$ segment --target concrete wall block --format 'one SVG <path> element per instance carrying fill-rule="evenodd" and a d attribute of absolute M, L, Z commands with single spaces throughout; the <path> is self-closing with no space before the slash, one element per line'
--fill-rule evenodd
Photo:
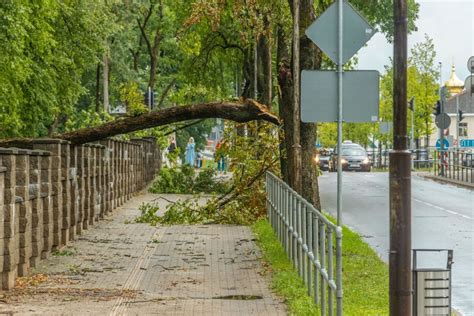
<path fill-rule="evenodd" d="M 4 204 L 10 204 L 15 203 L 16 199 L 16 190 L 13 186 L 13 188 L 5 188 L 4 191 Z"/>
<path fill-rule="evenodd" d="M 40 197 L 40 193 L 41 189 L 39 184 L 30 184 L 28 187 L 28 192 L 29 198 L 30 200 L 39 198 Z"/>
<path fill-rule="evenodd" d="M 7 173 L 16 170 L 16 155 L 0 154 L 0 160 L 2 164 L 2 166 L 6 168 L 7 169 Z"/>
<path fill-rule="evenodd" d="M 17 155 L 16 157 L 15 170 L 23 171 L 29 169 L 29 155 Z"/>
<path fill-rule="evenodd" d="M 52 167 L 52 161 L 51 156 L 43 156 L 41 159 L 41 164 L 40 169 L 45 170 L 51 169 Z"/>
<path fill-rule="evenodd" d="M 33 145 L 33 149 L 41 150 L 50 152 L 52 156 L 53 155 L 58 156 L 61 154 L 61 144 L 59 143 L 34 143 Z"/>
<path fill-rule="evenodd" d="M 18 213 L 17 206 L 15 203 L 10 203 L 12 204 L 7 204 L 3 205 L 3 212 L 2 216 L 3 218 L 3 222 L 12 222 L 16 221 L 18 217 Z M 6 236 L 9 237 L 11 236 Z M 1 228 L 1 224 L 0 226 Z"/>

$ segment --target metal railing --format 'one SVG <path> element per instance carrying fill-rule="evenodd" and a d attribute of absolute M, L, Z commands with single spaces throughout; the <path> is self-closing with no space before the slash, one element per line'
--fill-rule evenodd
<path fill-rule="evenodd" d="M 434 175 L 440 176 L 449 179 L 472 184 L 474 183 L 474 153 L 466 152 L 458 150 L 443 150 L 445 151 L 437 150 L 434 156 L 435 160 L 434 165 Z M 443 154 L 444 158 L 441 159 Z"/>
<path fill-rule="evenodd" d="M 321 212 L 295 192 L 290 186 L 270 172 L 266 173 L 267 215 L 272 226 L 294 267 L 307 286 L 308 295 L 312 296 L 316 304 L 320 307 L 321 315 L 342 315 L 342 301 L 343 297 L 342 284 L 342 228 L 329 221 Z M 336 308 L 336 314 L 333 313 Z"/>

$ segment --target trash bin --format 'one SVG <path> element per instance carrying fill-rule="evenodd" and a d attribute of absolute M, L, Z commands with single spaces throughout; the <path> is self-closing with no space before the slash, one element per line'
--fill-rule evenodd
<path fill-rule="evenodd" d="M 453 263 L 453 250 L 445 249 L 413 249 L 413 315 L 417 316 L 432 315 L 442 315 L 451 316 L 451 267 Z M 446 266 L 438 268 L 426 267 L 419 266 L 419 253 L 427 254 L 428 253 L 446 253 Z"/>

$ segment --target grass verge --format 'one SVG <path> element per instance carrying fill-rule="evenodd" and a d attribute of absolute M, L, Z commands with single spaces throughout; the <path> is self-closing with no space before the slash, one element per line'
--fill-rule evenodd
<path fill-rule="evenodd" d="M 344 227 L 343 234 L 343 261 L 344 315 L 388 315 L 388 267 L 369 246 L 362 239 L 358 234 Z M 269 266 L 272 272 L 272 286 L 276 292 L 284 298 L 287 303 L 290 315 L 318 315 L 319 311 L 312 298 L 307 295 L 306 287 L 288 259 L 283 249 L 267 220 L 260 220 L 252 226 L 253 231 L 257 238 L 265 261 Z"/>

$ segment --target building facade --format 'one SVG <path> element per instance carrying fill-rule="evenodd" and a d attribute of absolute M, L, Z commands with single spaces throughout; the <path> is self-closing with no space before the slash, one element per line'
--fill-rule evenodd
<path fill-rule="evenodd" d="M 445 136 L 451 141 L 450 147 L 456 147 L 462 139 L 474 139 L 474 95 L 467 92 L 464 88 L 464 82 L 457 77 L 454 64 L 453 66 L 451 75 L 449 79 L 445 84 L 446 87 L 449 93 L 449 97 L 444 101 L 444 111 L 451 119 L 451 124 L 449 128 L 444 131 Z M 434 146 L 439 138 L 439 130 L 436 128 L 433 132 L 430 138 L 430 142 L 431 146 Z M 458 110 L 462 111 L 463 119 L 458 122 Z M 437 126 L 434 124 L 435 116 L 432 116 L 433 122 L 433 126 Z"/>

